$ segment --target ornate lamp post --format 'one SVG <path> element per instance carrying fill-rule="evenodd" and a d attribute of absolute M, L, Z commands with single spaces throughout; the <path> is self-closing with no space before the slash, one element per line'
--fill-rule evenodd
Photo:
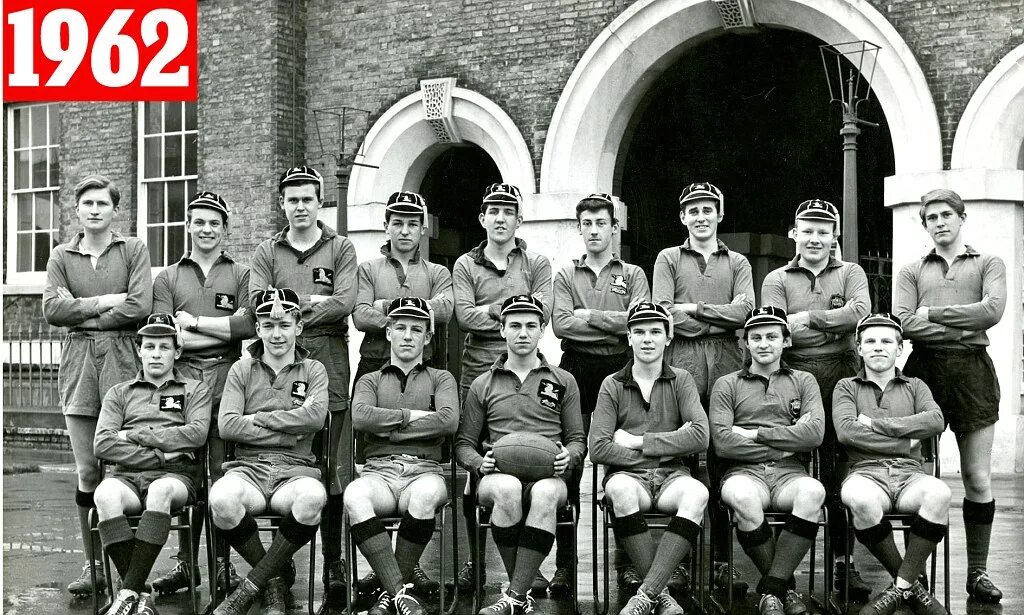
<path fill-rule="evenodd" d="M 322 155 L 329 154 L 334 158 L 336 171 L 335 176 L 337 181 L 338 195 L 335 231 L 346 236 L 348 231 L 347 204 L 347 195 L 352 166 L 364 166 L 374 168 L 379 168 L 375 165 L 359 162 L 355 159 L 363 155 L 359 152 L 352 154 L 347 153 L 346 129 L 351 117 L 358 116 L 369 117 L 370 111 L 347 106 L 312 109 L 318 139 Z M 335 142 L 338 148 L 336 152 L 330 153 L 324 147 L 321 131 L 321 123 L 328 124 L 327 118 L 333 118 L 337 126 L 337 136 Z"/>
<path fill-rule="evenodd" d="M 847 226 L 842 236 L 842 253 L 844 261 L 855 262 L 859 261 L 857 211 L 857 138 L 860 133 L 859 123 L 877 128 L 878 124 L 858 118 L 859 105 L 870 99 L 871 93 L 870 83 L 873 77 L 879 46 L 867 41 L 855 41 L 833 45 L 821 45 L 820 50 L 831 100 L 841 104 L 843 125 L 840 134 L 843 138 L 844 174 L 843 201 L 843 218 Z"/>

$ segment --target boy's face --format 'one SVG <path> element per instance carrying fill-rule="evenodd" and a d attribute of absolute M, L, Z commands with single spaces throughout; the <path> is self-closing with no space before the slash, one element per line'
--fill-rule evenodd
<path fill-rule="evenodd" d="M 385 225 L 385 229 L 393 249 L 398 252 L 407 253 L 413 252 L 420 244 L 423 231 L 421 217 L 417 215 L 399 214 L 392 214 Z"/>
<path fill-rule="evenodd" d="M 191 238 L 193 248 L 203 252 L 211 252 L 219 248 L 227 227 L 221 214 L 211 209 L 198 207 L 192 210 L 189 214 L 190 219 L 187 228 L 189 234 Z"/>
<path fill-rule="evenodd" d="M 763 366 L 770 366 L 775 362 L 781 360 L 783 349 L 789 346 L 791 341 L 784 333 L 783 326 L 778 323 L 753 327 L 746 332 L 746 345 L 753 361 Z"/>
<path fill-rule="evenodd" d="M 503 244 L 513 239 L 522 220 L 516 207 L 512 205 L 489 204 L 479 216 L 480 225 L 485 229 L 488 241 L 495 243 Z"/>
<path fill-rule="evenodd" d="M 302 323 L 297 320 L 296 312 L 289 312 L 284 317 L 279 319 L 266 316 L 258 316 L 257 327 L 257 334 L 262 341 L 266 352 L 275 357 L 279 358 L 285 356 L 294 349 L 297 336 L 302 332 Z"/>
<path fill-rule="evenodd" d="M 706 241 L 716 237 L 717 227 L 722 218 L 717 208 L 717 201 L 709 199 L 702 199 L 688 202 L 685 207 L 680 213 L 680 220 L 687 229 L 691 238 L 700 241 Z"/>
<path fill-rule="evenodd" d="M 311 183 L 294 185 L 286 185 L 282 190 L 279 200 L 291 228 L 298 231 L 310 229 L 316 225 L 318 212 L 322 203 L 317 195 L 317 187 Z"/>
<path fill-rule="evenodd" d="M 138 346 L 138 352 L 143 368 L 144 374 L 151 379 L 160 379 L 167 375 L 173 368 L 175 360 L 181 356 L 181 349 L 176 347 L 173 336 L 142 336 L 141 341 Z"/>
<path fill-rule="evenodd" d="M 499 329 L 506 342 L 509 353 L 521 356 L 527 356 L 535 351 L 543 334 L 544 328 L 542 324 L 540 315 L 532 313 L 514 313 L 506 315 Z"/>
<path fill-rule="evenodd" d="M 92 188 L 83 192 L 77 203 L 77 212 L 80 223 L 84 229 L 95 231 L 105 231 L 111 227 L 117 207 L 113 205 L 112 196 L 107 188 Z"/>
<path fill-rule="evenodd" d="M 796 222 L 795 237 L 796 247 L 798 255 L 809 264 L 816 265 L 827 261 L 830 256 L 832 246 L 835 240 L 835 223 L 826 221 L 808 220 L 799 220 Z"/>
<path fill-rule="evenodd" d="M 667 327 L 663 322 L 657 321 L 637 322 L 630 326 L 627 332 L 627 338 L 632 350 L 635 363 L 661 363 L 666 349 L 670 341 L 667 334 Z"/>
<path fill-rule="evenodd" d="M 936 246 L 943 246 L 952 245 L 959 237 L 963 220 L 950 205 L 944 202 L 934 202 L 926 206 L 924 216 L 924 226 Z"/>
<path fill-rule="evenodd" d="M 393 320 L 386 328 L 386 337 L 390 343 L 393 355 L 402 360 L 407 362 L 415 360 L 422 355 L 425 346 L 430 342 L 431 337 L 428 321 L 416 318 L 400 317 Z"/>
<path fill-rule="evenodd" d="M 876 372 L 884 372 L 894 367 L 897 358 L 901 352 L 902 348 L 899 334 L 894 328 L 885 326 L 873 326 L 864 329 L 860 334 L 860 339 L 857 345 L 858 354 L 863 358 L 865 366 L 868 370 Z"/>
<path fill-rule="evenodd" d="M 618 225 L 614 224 L 611 217 L 606 209 L 602 209 L 595 211 L 581 211 L 578 223 L 580 233 L 584 241 L 587 252 L 591 254 L 602 254 L 608 249 Z"/>

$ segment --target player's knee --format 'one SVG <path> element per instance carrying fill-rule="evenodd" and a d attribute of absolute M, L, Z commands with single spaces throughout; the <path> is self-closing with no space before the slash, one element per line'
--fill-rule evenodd
<path fill-rule="evenodd" d="M 98 514 L 101 520 L 108 519 L 122 514 L 123 510 L 123 505 L 118 483 L 115 479 L 106 479 L 97 486 L 93 494 L 94 502 Z"/>
<path fill-rule="evenodd" d="M 816 509 L 820 508 L 824 502 L 826 495 L 825 487 L 818 481 L 813 479 L 802 480 L 799 486 L 795 504 L 803 508 Z"/>
<path fill-rule="evenodd" d="M 851 513 L 855 519 L 874 519 L 880 517 L 883 513 L 882 509 L 874 497 L 871 497 L 870 493 L 865 493 L 862 489 L 858 489 L 856 483 L 848 482 L 843 488 L 841 492 L 841 498 L 844 505 L 848 507 Z"/>
<path fill-rule="evenodd" d="M 696 480 L 688 482 L 683 498 L 689 507 L 696 509 L 703 510 L 706 508 L 710 498 L 710 494 L 708 488 L 702 483 Z"/>
<path fill-rule="evenodd" d="M 962 479 L 966 489 L 980 490 L 990 488 L 991 476 L 990 466 L 983 466 L 979 465 L 976 467 L 962 467 L 963 475 Z"/>
<path fill-rule="evenodd" d="M 369 509 L 371 516 L 373 511 L 371 496 L 371 490 L 369 486 L 365 481 L 357 479 L 349 484 L 343 493 L 343 502 L 346 510 L 350 515 L 363 512 Z"/>
<path fill-rule="evenodd" d="M 443 481 L 421 481 L 410 488 L 408 511 L 410 515 L 416 518 L 426 518 L 434 515 L 437 509 L 447 501 L 447 491 Z"/>
<path fill-rule="evenodd" d="M 736 486 L 732 486 L 729 490 L 723 488 L 722 495 L 723 500 L 736 512 L 742 514 L 753 514 L 762 510 L 762 502 L 760 497 L 754 489 Z"/>
<path fill-rule="evenodd" d="M 629 512 L 638 510 L 639 506 L 639 498 L 635 483 L 629 479 L 624 477 L 616 477 L 614 476 L 605 483 L 605 496 L 610 502 L 616 515 L 628 514 Z"/>
<path fill-rule="evenodd" d="M 171 506 L 175 490 L 176 480 L 164 478 L 154 481 L 150 486 L 147 495 L 145 505 L 147 510 L 162 511 L 169 511 Z"/>
<path fill-rule="evenodd" d="M 933 511 L 947 511 L 953 494 L 951 490 L 942 480 L 934 480 L 928 482 L 927 486 L 922 499 L 922 508 L 927 508 Z"/>
<path fill-rule="evenodd" d="M 566 493 L 564 484 L 554 480 L 543 480 L 535 483 L 531 491 L 531 508 L 536 509 L 555 511 L 564 498 Z"/>
<path fill-rule="evenodd" d="M 327 497 L 324 488 L 318 483 L 311 482 L 307 485 L 303 485 L 303 488 L 297 493 L 292 505 L 292 512 L 294 517 L 298 520 L 317 518 L 326 504 Z"/>
<path fill-rule="evenodd" d="M 213 484 L 208 495 L 210 509 L 215 519 L 239 519 L 245 514 L 245 508 L 242 502 L 243 493 L 241 489 L 225 478 Z"/>
<path fill-rule="evenodd" d="M 76 459 L 76 469 L 80 489 L 84 491 L 96 490 L 102 479 L 99 465 L 96 459 L 90 455 L 87 459 Z"/>

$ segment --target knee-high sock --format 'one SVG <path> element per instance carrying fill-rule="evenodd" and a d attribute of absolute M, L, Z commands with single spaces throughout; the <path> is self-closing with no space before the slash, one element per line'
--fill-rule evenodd
<path fill-rule="evenodd" d="M 403 517 L 398 529 L 395 554 L 403 583 L 409 581 L 413 570 L 418 565 L 422 554 L 433 535 L 436 525 L 434 516 L 427 519 L 416 519 L 407 512 Z"/>
<path fill-rule="evenodd" d="M 975 502 L 964 498 L 963 503 L 963 515 L 965 530 L 967 550 L 968 570 L 981 569 L 986 571 L 995 507 L 994 500 L 984 503 Z"/>
<path fill-rule="evenodd" d="M 614 517 L 614 529 L 617 540 L 621 543 L 624 549 L 641 576 L 646 577 L 653 561 L 655 550 L 653 540 L 649 529 L 641 512 Z"/>
<path fill-rule="evenodd" d="M 649 570 L 645 576 L 644 584 L 649 594 L 657 595 L 665 588 L 674 570 L 687 554 L 691 552 L 697 540 L 700 530 L 700 525 L 684 517 L 675 516 L 670 521 L 660 540 L 657 550 Z"/>
<path fill-rule="evenodd" d="M 809 550 L 815 538 L 818 528 L 817 522 L 804 519 L 791 514 L 788 519 L 787 523 L 776 544 L 776 552 L 768 576 L 788 581 L 797 567 Z"/>
<path fill-rule="evenodd" d="M 171 520 L 169 513 L 147 510 L 143 512 L 135 534 L 135 542 L 132 554 L 132 558 L 127 573 L 123 578 L 123 587 L 139 593 L 145 591 L 145 583 L 160 552 L 168 537 Z"/>
<path fill-rule="evenodd" d="M 894 538 L 891 524 L 884 520 L 878 524 L 864 529 L 855 529 L 855 536 L 879 561 L 891 576 L 895 578 L 903 562 L 903 558 L 897 548 Z"/>
<path fill-rule="evenodd" d="M 911 525 L 910 536 L 905 556 L 898 572 L 898 576 L 906 581 L 913 583 L 924 570 L 927 558 L 932 554 L 936 546 L 945 536 L 947 529 L 946 525 L 928 521 L 917 515 Z"/>
<path fill-rule="evenodd" d="M 374 516 L 364 521 L 351 526 L 351 537 L 372 568 L 376 572 L 382 587 L 393 595 L 402 587 L 403 579 L 395 554 L 392 550 L 392 545 L 391 541 L 378 517 Z"/>
<path fill-rule="evenodd" d="M 75 497 L 77 507 L 81 533 L 83 541 L 83 550 L 87 560 L 95 561 L 100 558 L 94 553 L 91 526 L 89 520 L 89 510 L 95 507 L 93 492 L 84 492 L 77 489 Z"/>
<path fill-rule="evenodd" d="M 289 512 L 282 520 L 278 531 L 265 555 L 254 567 L 247 578 L 258 587 L 263 588 L 269 579 L 280 574 L 282 568 L 302 546 L 309 542 L 315 534 L 318 528 L 318 524 L 309 525 L 298 522 Z"/>
<path fill-rule="evenodd" d="M 755 565 L 759 572 L 763 576 L 768 574 L 775 556 L 776 547 L 773 533 L 766 520 L 761 525 L 751 531 L 737 530 L 738 541 L 741 547 Z"/>
<path fill-rule="evenodd" d="M 494 541 L 506 570 L 509 579 L 511 580 L 515 570 L 516 564 L 517 553 L 522 525 L 518 524 L 513 526 L 503 527 L 492 524 L 491 528 Z"/>
<path fill-rule="evenodd" d="M 236 527 L 220 531 L 226 543 L 235 549 L 250 566 L 255 566 L 265 557 L 266 552 L 258 533 L 258 526 L 254 518 L 247 512 Z"/>
<path fill-rule="evenodd" d="M 327 508 L 328 514 L 322 515 L 320 526 L 322 545 L 322 551 L 325 562 L 329 563 L 340 560 L 342 556 L 342 544 L 343 534 L 340 520 L 344 505 L 344 494 L 331 494 L 329 498 L 329 503 Z"/>
<path fill-rule="evenodd" d="M 525 525 L 520 535 L 519 545 L 516 556 L 514 572 L 510 580 L 510 590 L 520 595 L 525 594 L 530 588 L 532 582 L 540 566 L 551 550 L 555 539 L 554 534 L 543 529 Z"/>
<path fill-rule="evenodd" d="M 98 522 L 98 529 L 100 538 L 104 548 L 112 561 L 120 578 L 124 579 L 131 561 L 134 544 L 135 536 L 125 515 L 120 516 Z"/>

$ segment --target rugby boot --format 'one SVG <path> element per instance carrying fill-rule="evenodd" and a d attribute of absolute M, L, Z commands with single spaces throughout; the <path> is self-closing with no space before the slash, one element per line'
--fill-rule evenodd
<path fill-rule="evenodd" d="M 174 568 L 152 582 L 153 589 L 159 594 L 173 594 L 182 589 L 186 589 L 190 587 L 189 578 L 190 565 L 187 561 L 174 557 L 178 561 Z M 195 581 L 198 586 L 201 582 L 201 577 L 198 568 L 195 572 Z"/>
<path fill-rule="evenodd" d="M 691 583 L 688 565 L 684 563 L 680 563 L 673 572 L 667 584 L 667 588 L 674 596 L 681 596 L 689 592 L 691 587 Z"/>
<path fill-rule="evenodd" d="M 289 592 L 289 588 L 282 577 L 275 577 L 268 580 L 263 592 L 261 604 L 261 611 L 262 615 L 287 615 L 287 595 Z"/>
<path fill-rule="evenodd" d="M 903 602 L 904 596 L 904 591 L 892 584 L 873 598 L 859 611 L 859 615 L 892 615 L 899 609 Z"/>
<path fill-rule="evenodd" d="M 654 612 L 655 615 L 685 615 L 685 611 L 681 606 L 671 595 L 667 588 L 657 596 Z"/>
<path fill-rule="evenodd" d="M 382 589 L 379 579 L 374 571 L 371 571 L 356 581 L 356 589 L 359 594 L 365 596 L 374 596 Z"/>
<path fill-rule="evenodd" d="M 109 606 L 107 611 L 107 615 L 133 615 L 136 611 L 139 600 L 139 596 L 136 592 L 126 589 L 122 589 L 117 594 Z"/>
<path fill-rule="evenodd" d="M 521 598 L 513 598 L 511 590 L 507 591 L 502 593 L 501 596 L 497 602 L 478 611 L 478 615 L 525 615 L 528 602 L 526 594 Z"/>
<path fill-rule="evenodd" d="M 570 570 L 566 567 L 557 567 L 553 576 L 550 582 L 549 589 L 550 595 L 554 598 L 561 598 L 570 596 L 572 592 L 570 581 Z"/>
<path fill-rule="evenodd" d="M 384 589 L 379 589 L 376 594 L 376 598 L 373 605 L 367 610 L 367 615 L 393 615 L 391 610 L 392 600 L 390 595 Z"/>
<path fill-rule="evenodd" d="M 425 571 L 418 565 L 414 567 L 411 576 L 411 580 L 414 591 L 421 596 L 431 596 L 436 594 L 440 588 L 440 583 L 429 577 Z"/>
<path fill-rule="evenodd" d="M 799 593 L 791 589 L 786 591 L 787 592 L 783 600 L 783 609 L 785 615 L 804 615 L 809 612 Z"/>
<path fill-rule="evenodd" d="M 327 596 L 326 600 L 329 605 L 333 607 L 342 607 L 346 604 L 347 598 L 347 567 L 344 559 L 340 559 L 332 562 L 327 567 Z M 372 593 L 372 590 L 363 592 L 368 595 Z"/>
<path fill-rule="evenodd" d="M 218 590 L 225 595 L 235 590 L 241 582 L 241 579 L 237 573 L 233 565 L 228 558 L 217 558 L 217 576 Z"/>
<path fill-rule="evenodd" d="M 919 581 L 914 583 L 904 594 L 903 599 L 905 604 L 909 606 L 914 611 L 915 615 L 948 615 L 947 611 L 937 598 L 932 594 Z"/>
<path fill-rule="evenodd" d="M 244 578 L 236 590 L 227 596 L 221 604 L 213 611 L 213 615 L 247 615 L 252 605 L 259 594 L 260 590 L 250 579 Z"/>
<path fill-rule="evenodd" d="M 628 565 L 618 569 L 617 574 L 617 582 L 619 590 L 629 595 L 635 594 L 640 588 L 643 582 L 643 578 L 639 574 L 635 567 L 631 565 Z"/>
<path fill-rule="evenodd" d="M 741 597 L 746 595 L 748 588 L 748 583 L 739 578 L 738 573 L 734 570 L 730 569 L 728 562 L 714 562 L 713 580 L 714 590 L 722 592 L 731 591 L 734 597 Z"/>
<path fill-rule="evenodd" d="M 547 578 L 538 570 L 530 586 L 529 593 L 540 598 L 546 596 L 548 588 L 550 584 Z"/>
<path fill-rule="evenodd" d="M 641 589 L 631 596 L 618 615 L 652 615 L 657 604 L 657 601 L 649 596 Z"/>
<path fill-rule="evenodd" d="M 785 613 L 782 603 L 779 598 L 772 594 L 765 594 L 761 596 L 758 605 L 758 609 L 759 615 L 784 615 Z"/>
<path fill-rule="evenodd" d="M 95 568 L 96 584 L 96 590 L 100 593 L 104 593 L 107 585 L 104 568 L 101 562 L 94 560 L 85 564 L 79 577 L 67 585 L 67 591 L 77 597 L 87 597 L 92 595 L 94 590 L 91 577 L 92 568 Z"/>
<path fill-rule="evenodd" d="M 413 588 L 413 584 L 406 584 L 393 596 L 392 601 L 396 615 L 423 615 L 424 609 L 420 603 L 408 590 Z"/>
<path fill-rule="evenodd" d="M 457 585 L 460 592 L 465 592 L 470 593 L 474 591 L 473 582 L 474 584 L 474 563 L 471 561 L 467 561 L 457 575 Z M 480 570 L 480 583 L 481 587 L 486 584 L 486 569 Z M 450 591 L 453 589 L 452 584 L 449 580 L 446 584 L 446 588 Z"/>
<path fill-rule="evenodd" d="M 836 561 L 835 566 L 835 572 L 834 589 L 838 592 L 840 599 L 845 598 L 844 592 L 846 587 L 844 579 L 848 579 L 849 587 L 849 600 L 855 602 L 864 602 L 868 600 L 871 593 L 871 589 L 862 579 L 853 562 L 851 560 L 848 569 L 844 561 Z"/>
<path fill-rule="evenodd" d="M 988 603 L 998 603 L 1001 599 L 1003 594 L 991 581 L 986 570 L 980 569 L 973 569 L 968 575 L 966 589 L 969 597 L 977 602 Z"/>
<path fill-rule="evenodd" d="M 139 597 L 135 613 L 135 615 L 160 615 L 155 606 L 155 601 L 151 593 L 142 593 Z"/>

